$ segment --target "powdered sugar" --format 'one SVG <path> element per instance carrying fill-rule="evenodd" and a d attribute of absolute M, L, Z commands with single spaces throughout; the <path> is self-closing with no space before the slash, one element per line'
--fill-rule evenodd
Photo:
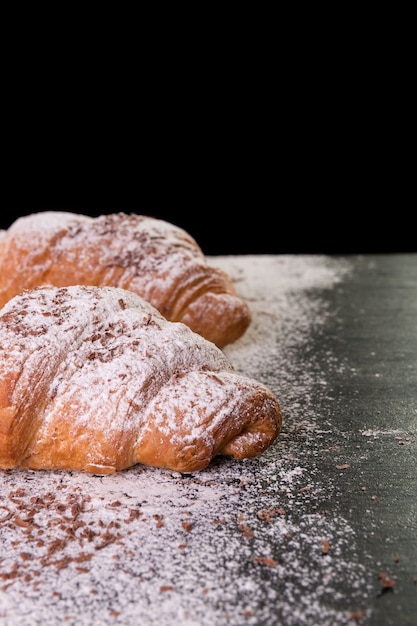
<path fill-rule="evenodd" d="M 314 329 L 326 323 L 327 314 L 319 291 L 341 283 L 350 266 L 334 258 L 290 257 L 217 257 L 209 260 L 232 274 L 240 294 L 249 300 L 255 319 L 244 337 L 224 350 L 236 370 L 267 384 L 280 399 L 284 413 L 283 434 L 261 457 L 240 462 L 218 456 L 206 470 L 189 475 L 138 466 L 106 477 L 68 472 L 6 470 L 0 473 L 0 508 L 1 562 L 0 618 L 5 626 L 75 625 L 171 626 L 176 623 L 191 626 L 329 626 L 354 624 L 349 615 L 360 607 L 368 592 L 367 576 L 356 552 L 354 533 L 348 522 L 327 506 L 335 490 L 330 476 L 324 484 L 315 471 L 314 456 L 325 440 L 325 423 L 319 425 L 312 389 L 319 374 L 325 391 L 326 372 L 317 372 L 309 359 L 301 357 Z"/>

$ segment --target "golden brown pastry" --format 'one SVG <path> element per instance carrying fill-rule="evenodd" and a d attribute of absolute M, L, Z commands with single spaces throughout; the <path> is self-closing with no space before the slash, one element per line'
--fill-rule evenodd
<path fill-rule="evenodd" d="M 135 214 L 116 213 L 95 218 L 78 214 L 52 211 L 36 213 L 17 219 L 0 238 L 0 307 L 23 290 L 46 284 L 57 286 L 80 285 L 114 286 L 130 290 L 145 298 L 170 321 L 180 321 L 221 348 L 235 341 L 245 332 L 251 321 L 251 313 L 247 303 L 238 297 L 232 279 L 222 270 L 209 266 L 201 249 L 193 238 L 184 230 L 166 221 Z"/>
<path fill-rule="evenodd" d="M 62 287 L 43 286 L 25 291 L 11 299 L 0 311 L 0 468 L 65 469 L 107 474 L 138 464 L 150 465 L 182 472 L 203 470 L 217 454 L 229 455 L 237 459 L 257 456 L 267 449 L 279 434 L 282 418 L 279 404 L 272 392 L 262 384 L 234 372 L 222 350 L 181 323 L 169 322 L 150 304 L 132 292 L 117 287 L 76 286 Z"/>

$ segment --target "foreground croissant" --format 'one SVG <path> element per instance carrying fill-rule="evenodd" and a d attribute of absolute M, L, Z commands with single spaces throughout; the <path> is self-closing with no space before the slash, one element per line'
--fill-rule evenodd
<path fill-rule="evenodd" d="M 80 214 L 50 211 L 32 214 L 18 219 L 5 231 L 0 231 L 0 307 L 23 290 L 46 284 L 62 287 L 75 284 L 120 287 L 133 291 L 146 299 L 171 321 L 180 321 L 220 347 L 235 341 L 245 332 L 251 321 L 251 313 L 247 303 L 237 296 L 235 288 L 230 277 L 220 269 L 209 266 L 201 249 L 186 231 L 166 221 L 134 214 L 117 213 L 94 218 Z"/>
<path fill-rule="evenodd" d="M 257 456 L 267 449 L 279 434 L 282 417 L 277 399 L 263 384 L 233 372 L 229 361 L 220 349 L 181 323 L 169 322 L 151 305 L 135 294 L 119 288 L 86 286 L 59 288 L 45 286 L 26 291 L 10 300 L 0 311 L 0 468 L 66 469 L 108 474 L 139 463 L 184 472 L 203 470 L 217 454 L 224 454 L 239 459 Z"/>

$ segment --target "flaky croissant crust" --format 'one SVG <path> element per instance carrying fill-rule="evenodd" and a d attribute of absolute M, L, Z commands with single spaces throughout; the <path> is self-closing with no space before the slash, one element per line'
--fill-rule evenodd
<path fill-rule="evenodd" d="M 0 307 L 23 290 L 46 284 L 60 287 L 74 285 L 114 286 L 130 290 L 145 298 L 170 321 L 181 321 L 198 333 L 222 347 L 237 340 L 245 332 L 251 321 L 251 312 L 247 303 L 237 296 L 235 287 L 229 275 L 218 268 L 210 266 L 197 242 L 184 230 L 166 221 L 136 214 L 116 213 L 95 218 L 75 213 L 47 211 L 33 214 L 18 219 L 0 236 Z"/>
<path fill-rule="evenodd" d="M 139 463 L 184 472 L 198 471 L 206 467 L 217 454 L 224 454 L 239 459 L 257 456 L 270 446 L 280 432 L 282 417 L 279 403 L 271 391 L 261 383 L 235 373 L 223 352 L 183 324 L 168 321 L 150 304 L 135 294 L 120 288 L 76 285 L 62 288 L 45 286 L 27 290 L 11 299 L 0 312 L 0 468 L 24 467 L 36 469 L 68 469 L 107 474 Z"/>

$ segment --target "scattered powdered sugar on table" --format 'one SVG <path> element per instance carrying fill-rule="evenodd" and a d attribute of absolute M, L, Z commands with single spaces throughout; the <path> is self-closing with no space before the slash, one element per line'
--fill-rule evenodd
<path fill-rule="evenodd" d="M 324 443 L 318 434 L 326 427 L 319 420 L 312 390 L 319 376 L 324 387 L 326 375 L 302 357 L 312 332 L 325 327 L 327 312 L 319 291 L 333 288 L 350 269 L 344 261 L 325 257 L 269 256 L 241 257 L 212 257 L 209 262 L 231 273 L 239 294 L 248 300 L 253 312 L 253 323 L 243 338 L 224 350 L 235 369 L 268 385 L 280 400 L 284 418 L 282 435 L 261 457 L 239 462 L 218 456 L 204 472 L 183 474 L 139 466 L 108 476 L 63 472 L 9 470 L 0 472 L 0 623 L 5 626 L 76 625 L 172 626 L 178 624 L 193 626 L 317 626 L 352 625 L 368 592 L 368 574 L 359 563 L 352 527 L 328 505 L 334 491 L 330 476 L 325 485 L 315 473 L 314 456 Z"/>

